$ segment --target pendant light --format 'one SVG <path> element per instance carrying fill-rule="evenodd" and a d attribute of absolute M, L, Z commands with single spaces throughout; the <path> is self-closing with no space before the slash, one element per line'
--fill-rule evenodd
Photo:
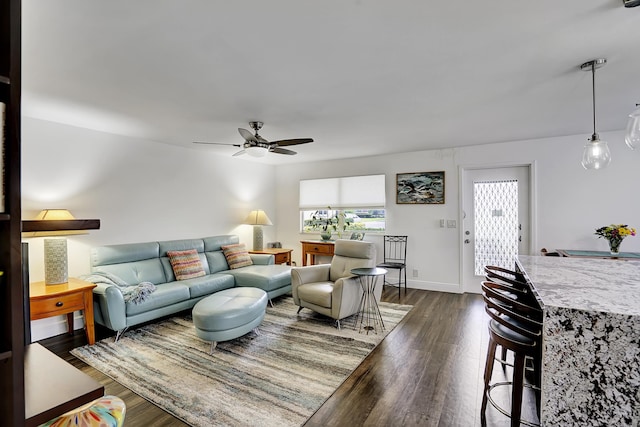
<path fill-rule="evenodd" d="M 592 90 L 593 112 L 593 133 L 591 138 L 584 148 L 582 160 L 582 166 L 586 169 L 600 169 L 605 167 L 610 163 L 611 159 L 610 151 L 606 142 L 600 140 L 596 128 L 595 92 L 595 70 L 605 65 L 606 63 L 606 59 L 596 59 L 582 64 L 581 69 L 585 71 L 592 71 Z"/>
<path fill-rule="evenodd" d="M 640 146 L 640 108 L 638 108 L 629 115 L 629 119 L 626 130 L 625 139 L 626 144 L 629 148 L 634 149 Z M 640 107 L 640 104 L 636 104 L 637 107 Z"/>

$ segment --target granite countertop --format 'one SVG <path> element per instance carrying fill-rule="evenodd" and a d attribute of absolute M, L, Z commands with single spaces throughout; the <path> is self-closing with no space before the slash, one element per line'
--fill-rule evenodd
<path fill-rule="evenodd" d="M 536 291 L 543 307 L 560 307 L 593 312 L 614 313 L 635 316 L 640 316 L 640 262 L 604 259 L 533 256 L 526 256 L 520 255 L 516 262 Z"/>

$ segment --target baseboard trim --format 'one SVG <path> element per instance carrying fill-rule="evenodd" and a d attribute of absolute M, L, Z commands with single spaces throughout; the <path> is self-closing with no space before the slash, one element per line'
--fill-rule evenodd
<path fill-rule="evenodd" d="M 40 340 L 63 334 L 68 332 L 66 315 L 61 316 L 57 316 L 31 321 L 31 338 L 32 342 L 40 341 Z M 74 330 L 80 329 L 84 328 L 84 318 L 80 312 L 74 312 Z"/>
<path fill-rule="evenodd" d="M 460 285 L 456 283 L 446 283 L 425 281 L 409 280 L 407 282 L 407 287 L 415 289 L 433 291 L 440 292 L 455 293 L 459 294 L 462 293 Z"/>

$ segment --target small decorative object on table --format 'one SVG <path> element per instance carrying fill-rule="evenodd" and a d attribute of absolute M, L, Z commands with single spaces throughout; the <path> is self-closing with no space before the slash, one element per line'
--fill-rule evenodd
<path fill-rule="evenodd" d="M 611 225 L 598 228 L 594 234 L 598 235 L 600 237 L 607 239 L 609 244 L 610 248 L 611 255 L 617 255 L 619 252 L 619 247 L 623 239 L 628 236 L 635 236 L 636 232 L 635 228 L 629 227 L 628 225 L 620 224 L 611 224 Z"/>

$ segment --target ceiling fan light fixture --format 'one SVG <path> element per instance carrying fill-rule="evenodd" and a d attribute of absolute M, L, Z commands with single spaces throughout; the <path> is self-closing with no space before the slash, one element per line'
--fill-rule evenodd
<path fill-rule="evenodd" d="M 629 148 L 634 149 L 640 146 L 640 108 L 638 108 L 629 115 L 629 119 L 627 124 L 625 136 L 625 142 Z"/>
<path fill-rule="evenodd" d="M 588 170 L 595 170 L 604 168 L 608 166 L 611 160 L 611 154 L 607 143 L 600 140 L 596 128 L 595 72 L 595 70 L 606 64 L 606 59 L 601 58 L 582 63 L 580 68 L 585 71 L 591 71 L 592 75 L 592 93 L 593 115 L 593 133 L 591 139 L 584 147 L 581 165 Z"/>
<path fill-rule="evenodd" d="M 312 138 L 306 138 L 286 139 L 274 141 L 269 141 L 258 134 L 258 130 L 262 128 L 264 122 L 253 121 L 248 123 L 255 132 L 253 135 L 248 129 L 238 128 L 238 131 L 245 141 L 243 145 L 235 144 L 210 142 L 194 141 L 194 143 L 199 144 L 229 145 L 243 148 L 241 150 L 233 154 L 233 156 L 239 156 L 245 154 L 258 158 L 263 157 L 269 152 L 276 154 L 289 155 L 293 155 L 297 154 L 296 152 L 282 147 L 309 143 L 314 141 Z"/>
<path fill-rule="evenodd" d="M 251 146 L 244 149 L 244 151 L 249 155 L 253 157 L 263 157 L 267 154 L 268 150 L 266 147 L 256 146 Z"/>

